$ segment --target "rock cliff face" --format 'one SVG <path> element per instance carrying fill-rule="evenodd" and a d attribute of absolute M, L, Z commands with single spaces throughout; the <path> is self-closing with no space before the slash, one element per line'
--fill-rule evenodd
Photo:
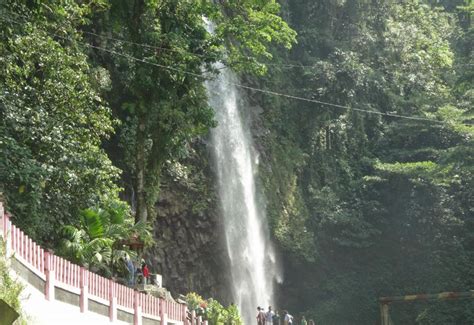
<path fill-rule="evenodd" d="M 224 304 L 232 303 L 232 293 L 230 289 L 230 267 L 224 235 L 222 220 L 219 214 L 218 198 L 215 177 L 210 160 L 209 151 L 204 140 L 200 139 L 189 148 L 188 157 L 176 164 L 170 164 L 166 166 L 165 174 L 160 187 L 160 198 L 156 208 L 157 215 L 153 231 L 156 244 L 146 254 L 146 258 L 151 264 L 152 270 L 163 275 L 163 285 L 175 296 L 193 291 L 205 297 L 214 297 Z M 249 99 L 250 115 L 243 117 L 250 119 L 252 124 L 252 131 L 256 148 L 266 161 L 270 157 L 266 157 L 264 144 L 269 133 L 262 120 L 263 108 L 257 105 L 255 101 Z M 263 184 L 259 184 L 260 189 L 264 191 Z"/>
<path fill-rule="evenodd" d="M 150 261 L 152 270 L 163 275 L 163 284 L 175 297 L 179 294 L 185 294 L 192 291 L 196 292 L 205 297 L 214 297 L 225 303 L 230 303 L 230 293 L 226 287 L 229 282 L 228 275 L 228 260 L 225 248 L 222 227 L 219 218 L 212 171 L 208 163 L 208 158 L 206 148 L 201 144 L 199 150 L 192 150 L 191 157 L 181 163 L 167 166 L 167 175 L 162 182 L 160 199 L 156 207 L 157 215 L 153 230 L 156 243 L 146 254 L 146 258 Z"/>

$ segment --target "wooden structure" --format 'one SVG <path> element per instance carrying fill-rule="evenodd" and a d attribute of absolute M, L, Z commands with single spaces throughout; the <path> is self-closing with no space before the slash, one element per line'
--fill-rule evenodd
<path fill-rule="evenodd" d="M 466 292 L 444 292 L 436 294 L 423 294 L 411 295 L 399 296 L 385 297 L 379 298 L 381 321 L 381 325 L 393 325 L 390 319 L 389 310 L 389 305 L 393 303 L 402 303 L 420 301 L 432 301 L 449 300 L 470 299 L 474 299 L 474 290 Z"/>

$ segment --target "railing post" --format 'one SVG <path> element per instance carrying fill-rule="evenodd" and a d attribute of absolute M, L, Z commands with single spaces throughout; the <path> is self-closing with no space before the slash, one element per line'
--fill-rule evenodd
<path fill-rule="evenodd" d="M 53 256 L 50 252 L 46 251 L 44 255 L 45 261 L 45 273 L 46 277 L 45 290 L 45 298 L 50 301 L 56 300 L 55 299 L 55 272 L 52 261 Z"/>
<path fill-rule="evenodd" d="M 80 311 L 83 313 L 87 311 L 88 309 L 88 282 L 87 271 L 84 267 L 80 267 L 80 291 L 81 289 L 80 298 Z"/>
<path fill-rule="evenodd" d="M 187 311 L 187 306 L 186 304 L 182 304 L 181 307 L 181 311 L 182 317 L 181 321 L 182 321 L 184 325 L 187 325 L 188 324 Z"/>
<path fill-rule="evenodd" d="M 3 202 L 0 201 L 0 228 L 1 226 L 0 232 L 0 236 L 1 236 L 5 238 L 6 230 L 6 223 L 4 209 Z"/>
<path fill-rule="evenodd" d="M 139 293 L 138 291 L 134 291 L 134 325 L 142 325 L 142 315 L 141 308 L 139 300 Z M 159 324 L 162 325 L 164 324 Z"/>
<path fill-rule="evenodd" d="M 6 257 L 8 257 L 12 256 L 12 248 L 11 241 L 12 237 L 11 228 L 11 224 L 9 216 L 4 210 L 2 201 L 1 203 L 0 201 L 1 207 L 0 216 L 2 216 L 2 221 L 3 227 L 2 225 L 3 238 L 5 242 L 5 253 Z"/>
<path fill-rule="evenodd" d="M 191 325 L 195 325 L 196 315 L 196 314 L 195 310 L 192 310 L 191 313 Z"/>
<path fill-rule="evenodd" d="M 165 300 L 161 298 L 159 299 L 160 309 L 160 325 L 167 325 L 167 314 L 165 308 Z"/>
<path fill-rule="evenodd" d="M 5 251 L 6 257 L 10 257 L 11 255 L 11 231 L 9 231 L 9 217 L 5 212 L 3 204 L 4 203 L 0 201 L 0 237 L 2 237 L 5 242 Z"/>
<path fill-rule="evenodd" d="M 111 322 L 113 322 L 117 320 L 117 298 L 115 292 L 115 288 L 114 283 L 112 280 L 108 280 L 109 284 L 109 317 Z"/>

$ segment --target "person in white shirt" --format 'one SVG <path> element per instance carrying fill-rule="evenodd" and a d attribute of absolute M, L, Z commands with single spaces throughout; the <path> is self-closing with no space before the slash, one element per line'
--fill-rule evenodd
<path fill-rule="evenodd" d="M 267 325 L 271 325 L 273 324 L 273 320 L 274 312 L 272 311 L 272 307 L 270 306 L 269 305 L 268 310 L 265 315 L 265 324 Z"/>
<path fill-rule="evenodd" d="M 285 310 L 284 313 L 284 317 L 283 321 L 284 325 L 292 325 L 293 323 L 293 316 L 288 313 L 289 312 Z"/>

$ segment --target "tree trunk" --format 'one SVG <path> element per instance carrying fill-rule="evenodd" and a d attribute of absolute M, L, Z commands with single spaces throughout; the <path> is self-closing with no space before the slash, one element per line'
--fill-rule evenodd
<path fill-rule="evenodd" d="M 135 218 L 137 222 L 140 221 L 146 222 L 148 217 L 146 196 L 145 185 L 145 159 L 145 145 L 146 137 L 145 133 L 146 125 L 146 118 L 145 114 L 140 114 L 138 124 L 137 130 L 136 159 L 136 189 L 137 201 L 136 216 Z"/>

